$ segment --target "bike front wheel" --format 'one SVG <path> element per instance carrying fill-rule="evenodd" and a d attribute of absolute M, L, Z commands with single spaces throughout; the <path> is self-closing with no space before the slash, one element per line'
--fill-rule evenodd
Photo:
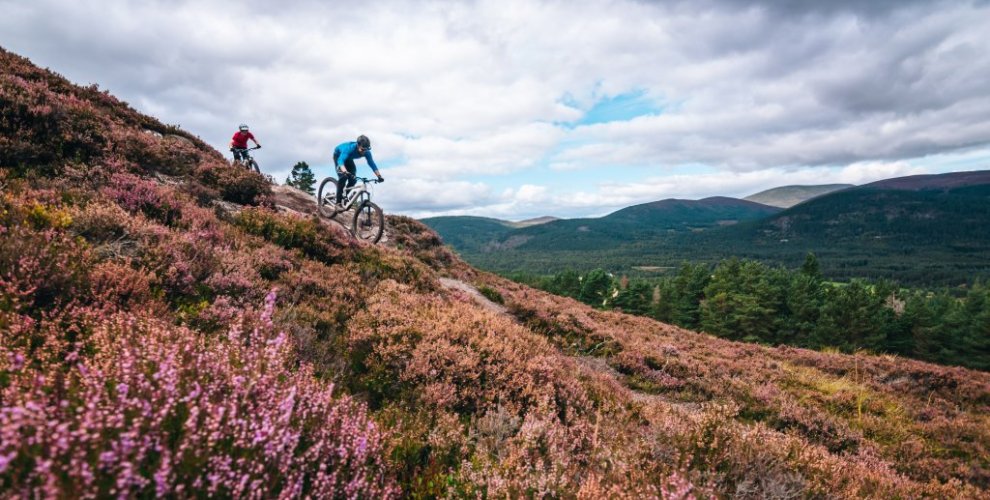
<path fill-rule="evenodd" d="M 257 173 L 260 173 L 260 169 L 257 163 L 254 159 L 249 159 L 246 165 L 248 169 Z"/>
<path fill-rule="evenodd" d="M 318 211 L 319 215 L 332 219 L 339 213 L 336 204 L 337 180 L 331 177 L 326 177 L 319 186 L 317 197 Z"/>
<path fill-rule="evenodd" d="M 377 243 L 383 235 L 384 229 L 384 214 L 380 207 L 369 201 L 364 201 L 357 209 L 353 218 L 352 233 L 357 239 L 373 243 Z"/>

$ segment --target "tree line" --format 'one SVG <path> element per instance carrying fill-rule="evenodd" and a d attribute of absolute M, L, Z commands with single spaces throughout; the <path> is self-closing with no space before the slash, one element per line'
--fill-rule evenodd
<path fill-rule="evenodd" d="M 512 276 L 518 280 L 555 294 L 571 297 L 598 308 L 620 310 L 733 340 L 820 349 L 837 349 L 843 352 L 865 351 L 894 354 L 937 363 L 990 370 L 990 287 L 979 282 L 964 289 L 923 290 L 903 288 L 888 280 L 871 281 L 856 279 L 843 283 L 828 281 L 823 277 L 817 257 L 810 253 L 800 269 L 773 267 L 757 261 L 734 258 L 722 261 L 716 265 L 685 263 L 671 276 L 652 279 L 631 279 L 612 275 L 599 268 L 585 273 L 566 271 L 549 276 Z"/>

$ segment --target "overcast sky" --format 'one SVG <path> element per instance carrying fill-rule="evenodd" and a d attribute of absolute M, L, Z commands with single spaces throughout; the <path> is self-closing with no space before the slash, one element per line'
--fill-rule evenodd
<path fill-rule="evenodd" d="M 264 147 L 255 155 L 264 170 L 283 182 L 295 162 L 307 161 L 320 179 L 331 172 L 333 146 L 365 133 L 387 182 L 376 189 L 375 199 L 389 212 L 413 215 L 472 214 L 517 220 L 542 215 L 566 217 L 602 215 L 627 205 L 668 198 L 741 197 L 772 187 L 793 184 L 858 183 L 911 174 L 990 169 L 990 4 L 985 1 L 766 1 L 717 0 L 672 2 L 620 1 L 543 1 L 403 2 L 108 0 L 0 0 L 0 45 L 81 84 L 96 83 L 143 112 L 186 129 L 223 151 L 238 123 L 247 122 Z M 359 174 L 371 171 L 359 160 Z"/>

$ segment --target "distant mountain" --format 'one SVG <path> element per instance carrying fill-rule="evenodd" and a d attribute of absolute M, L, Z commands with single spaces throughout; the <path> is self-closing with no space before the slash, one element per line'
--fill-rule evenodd
<path fill-rule="evenodd" d="M 602 221 L 610 225 L 630 225 L 643 226 L 652 229 L 675 230 L 692 230 L 710 227 L 734 224 L 741 221 L 754 219 L 779 212 L 781 208 L 755 202 L 726 197 L 711 197 L 699 200 L 669 199 L 632 206 L 617 211 L 604 217 Z"/>
<path fill-rule="evenodd" d="M 788 208 L 810 199 L 836 191 L 852 187 L 852 184 L 830 184 L 826 185 L 795 185 L 772 188 L 743 198 L 745 200 L 751 201 L 777 207 Z"/>
<path fill-rule="evenodd" d="M 990 171 L 904 177 L 886 180 L 837 192 L 814 199 L 768 218 L 753 226 L 759 238 L 815 241 L 832 244 L 855 242 L 877 244 L 881 242 L 941 245 L 951 247 L 965 241 L 978 241 L 990 247 L 990 231 L 983 230 L 990 220 Z"/>
<path fill-rule="evenodd" d="M 643 268 L 666 269 L 685 261 L 712 262 L 735 256 L 798 267 L 808 252 L 816 252 L 826 275 L 840 280 L 855 277 L 889 277 L 906 284 L 960 284 L 981 276 L 990 276 L 990 232 L 982 229 L 990 226 L 990 171 L 904 177 L 833 191 L 785 210 L 731 198 L 711 198 L 703 200 L 666 200 L 628 207 L 601 218 L 557 220 L 540 226 L 517 229 L 498 227 L 486 234 L 446 227 L 427 220 L 466 260 L 480 267 L 505 273 L 518 272 L 545 274 L 569 269 L 586 270 L 601 266 L 615 272 L 634 272 Z M 465 234 L 472 234 L 472 241 L 465 241 Z"/>
<path fill-rule="evenodd" d="M 472 216 L 442 216 L 420 219 L 439 234 L 440 234 L 445 243 L 460 251 L 467 249 L 479 251 L 484 244 L 502 239 L 507 234 L 515 229 L 506 221 L 497 219 Z"/>
<path fill-rule="evenodd" d="M 943 174 L 921 175 L 908 176 L 883 180 L 861 186 L 864 189 L 921 190 L 941 190 L 986 184 L 990 184 L 990 170 L 977 171 L 957 172 Z"/>
<path fill-rule="evenodd" d="M 551 216 L 544 216 L 515 222 L 509 221 L 502 221 L 506 224 L 512 227 L 517 228 L 526 227 L 543 224 L 557 220 L 559 220 L 559 218 Z"/>
<path fill-rule="evenodd" d="M 742 221 L 759 219 L 778 212 L 782 209 L 747 201 L 724 197 L 714 197 L 701 200 L 688 200 L 670 199 L 628 207 L 600 218 L 558 219 L 540 224 L 517 228 L 507 227 L 504 221 L 474 217 L 459 216 L 426 218 L 421 220 L 438 232 L 445 242 L 464 254 L 500 252 L 517 249 L 568 251 L 604 250 L 660 235 L 665 236 L 676 233 L 700 231 L 738 223 Z"/>

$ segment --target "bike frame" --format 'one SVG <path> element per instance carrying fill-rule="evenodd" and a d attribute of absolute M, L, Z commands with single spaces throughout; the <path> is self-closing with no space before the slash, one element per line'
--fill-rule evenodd
<path fill-rule="evenodd" d="M 252 150 L 260 149 L 260 147 L 254 147 L 250 148 L 236 148 L 244 158 L 240 161 L 246 161 L 252 159 L 250 152 Z"/>
<path fill-rule="evenodd" d="M 342 207 L 343 210 L 347 210 L 351 208 L 357 200 L 361 199 L 362 194 L 366 194 L 369 201 L 371 198 L 371 191 L 368 186 L 369 183 L 374 182 L 372 179 L 357 177 L 357 180 L 361 181 L 361 183 L 349 188 L 345 188 L 344 197 L 346 201 Z M 338 182 L 343 181 L 341 178 Z"/>

